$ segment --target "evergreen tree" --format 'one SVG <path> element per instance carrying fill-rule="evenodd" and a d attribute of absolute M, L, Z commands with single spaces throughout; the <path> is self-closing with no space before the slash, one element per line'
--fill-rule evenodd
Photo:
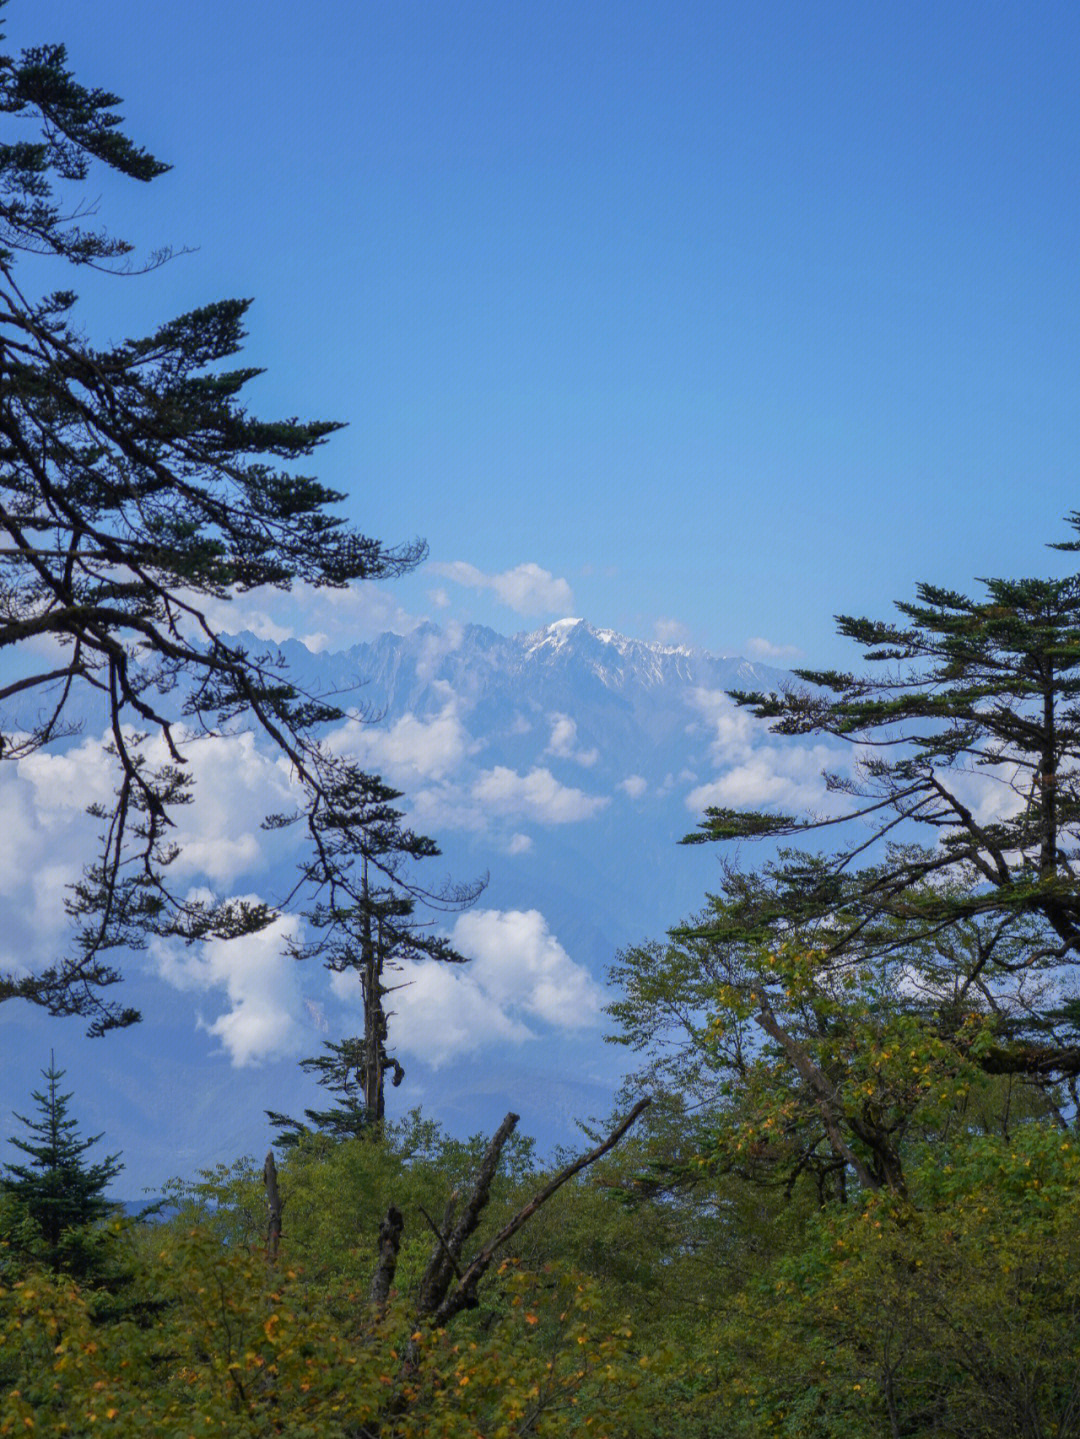
<path fill-rule="evenodd" d="M 77 1121 L 69 1115 L 68 1106 L 73 1095 L 61 1093 L 58 1087 L 65 1071 L 56 1069 L 52 1054 L 49 1068 L 42 1072 L 47 1088 L 32 1093 L 38 1108 L 37 1118 L 15 1114 L 28 1133 L 26 1138 L 12 1136 L 9 1143 L 28 1157 L 29 1163 L 5 1165 L 0 1184 L 35 1227 L 45 1260 L 53 1270 L 67 1269 L 84 1274 L 93 1264 L 94 1245 L 88 1241 L 87 1230 L 116 1212 L 116 1206 L 104 1197 L 104 1190 L 123 1168 L 115 1154 L 95 1163 L 86 1163 L 85 1155 L 103 1136 L 99 1134 L 85 1139 L 79 1138 Z"/>
<path fill-rule="evenodd" d="M 338 1042 L 328 1041 L 323 1044 L 324 1054 L 300 1060 L 300 1068 L 315 1075 L 317 1082 L 335 1099 L 332 1107 L 323 1109 L 305 1108 L 303 1121 L 269 1109 L 267 1114 L 272 1126 L 280 1131 L 274 1143 L 283 1150 L 294 1147 L 303 1135 L 315 1132 L 336 1141 L 356 1138 L 373 1133 L 372 1123 L 364 1097 L 363 1085 L 364 1047 L 362 1039 L 353 1036 Z"/>
<path fill-rule="evenodd" d="M 796 938 L 814 946 L 822 972 L 930 946 L 946 953 L 951 936 L 978 934 L 975 966 L 952 1008 L 937 1006 L 942 1029 L 960 1032 L 964 1006 L 994 1008 L 985 985 L 992 973 L 1062 978 L 1080 946 L 1080 580 L 988 580 L 983 599 L 928 585 L 919 586 L 917 602 L 897 604 L 904 624 L 840 616 L 839 632 L 861 644 L 872 673 L 796 670 L 803 685 L 782 693 L 733 692 L 732 697 L 784 735 L 829 734 L 859 749 L 850 774 L 826 774 L 827 788 L 845 804 L 839 815 L 794 815 L 712 808 L 689 842 L 828 834 L 842 841 L 827 854 L 791 849 L 753 876 L 726 865 L 722 895 L 700 932 L 726 944 L 759 946 L 761 953 Z M 981 1052 L 982 1067 L 1050 1081 L 1080 1074 L 1080 1051 L 1066 1011 L 1026 1003 L 996 1015 L 999 1040 Z"/>
<path fill-rule="evenodd" d="M 130 272 L 130 244 L 84 223 L 93 207 L 54 196 L 57 179 L 70 195 L 97 162 L 137 181 L 149 182 L 168 168 L 122 133 L 115 95 L 77 83 L 61 45 L 45 45 L 0 59 L 0 115 L 19 128 L 0 147 L 0 649 L 26 653 L 24 671 L 0 689 L 0 758 L 17 759 L 72 732 L 71 713 L 83 695 L 105 703 L 116 784 L 114 800 L 90 809 L 102 821 L 100 848 L 68 902 L 77 933 L 72 948 L 43 973 L 0 975 L 0 1000 L 20 996 L 57 1014 L 83 1014 L 95 1034 L 140 1018 L 107 994 L 121 976 L 107 956 L 115 947 L 143 947 L 151 935 L 195 940 L 252 933 L 276 918 L 272 905 L 196 898 L 169 883 L 175 808 L 193 799 L 187 765 L 187 738 L 250 726 L 285 757 L 304 797 L 295 815 L 306 825 L 311 851 L 304 881 L 336 910 L 360 899 L 346 868 L 335 864 L 328 834 L 380 867 L 380 850 L 365 843 L 375 781 L 320 742 L 321 727 L 344 716 L 338 705 L 293 686 L 275 653 L 255 654 L 222 637 L 210 616 L 210 603 L 263 585 L 335 587 L 406 572 L 424 556 L 420 541 L 391 549 L 347 526 L 334 509 L 344 496 L 294 468 L 340 427 L 333 421 L 257 420 L 241 403 L 242 390 L 259 370 L 232 362 L 242 343 L 248 300 L 218 300 L 135 338 L 97 348 L 85 337 L 74 316 L 75 294 L 61 287 L 34 299 L 15 276 L 19 251 L 68 265 Z"/>
<path fill-rule="evenodd" d="M 306 916 L 316 938 L 291 948 L 297 958 L 319 957 L 332 972 L 357 975 L 364 1012 L 364 1035 L 324 1044 L 325 1054 L 301 1060 L 301 1068 L 316 1075 L 318 1083 L 338 1099 L 331 1110 L 304 1110 L 308 1125 L 339 1140 L 377 1131 L 385 1116 L 385 1082 L 388 1071 L 396 1088 L 404 1077 L 403 1066 L 388 1050 L 390 1013 L 385 998 L 400 986 L 386 983 L 391 971 L 400 972 L 404 960 L 459 964 L 467 962 L 444 938 L 431 933 L 416 916 L 416 894 L 404 880 L 400 867 L 404 859 L 421 859 L 438 853 L 429 841 L 402 827 L 402 814 L 390 806 L 399 794 L 380 785 L 383 804 L 380 820 L 364 830 L 369 849 L 357 857 L 344 850 L 335 857 L 338 864 L 356 864 L 359 870 L 359 901 L 350 903 L 344 890 L 335 903 L 317 907 Z M 278 1112 L 267 1111 L 272 1124 L 283 1132 L 277 1142 L 286 1147 L 294 1144 L 307 1125 Z M 444 907 L 460 908 L 472 902 L 484 881 L 445 891 Z M 377 857 L 381 883 L 373 883 L 371 871 Z"/>

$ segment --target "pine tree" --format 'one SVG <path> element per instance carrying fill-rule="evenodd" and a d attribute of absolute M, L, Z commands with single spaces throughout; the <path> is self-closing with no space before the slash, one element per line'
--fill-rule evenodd
<path fill-rule="evenodd" d="M 334 1097 L 332 1107 L 324 1109 L 305 1108 L 303 1121 L 269 1109 L 267 1115 L 272 1126 L 280 1131 L 274 1142 L 281 1149 L 293 1148 L 305 1134 L 318 1133 L 334 1141 L 339 1141 L 369 1136 L 375 1133 L 363 1091 L 364 1044 L 359 1037 L 351 1037 L 338 1042 L 324 1041 L 324 1054 L 300 1060 L 300 1068 L 315 1076 L 318 1084 Z"/>
<path fill-rule="evenodd" d="M 108 997 L 120 977 L 109 951 L 144 947 L 151 936 L 191 941 L 253 933 L 277 917 L 272 904 L 198 898 L 169 882 L 176 809 L 193 799 L 187 764 L 188 738 L 249 727 L 284 756 L 303 797 L 295 815 L 306 826 L 311 856 L 303 874 L 309 900 L 325 891 L 334 910 L 360 900 L 346 869 L 334 863 L 328 834 L 380 867 L 380 851 L 365 838 L 372 778 L 321 743 L 321 733 L 345 714 L 335 702 L 297 689 L 276 653 L 255 654 L 224 638 L 211 618 L 210 603 L 262 586 L 334 587 L 401 574 L 423 559 L 422 541 L 389 548 L 347 526 L 334 509 L 344 496 L 294 468 L 340 427 L 335 421 L 258 420 L 242 405 L 241 392 L 260 370 L 232 362 L 242 344 L 247 300 L 221 299 L 120 343 L 94 347 L 75 318 L 75 293 L 59 287 L 35 300 L 16 276 L 19 251 L 62 264 L 130 273 L 130 244 L 85 223 L 93 205 L 78 203 L 77 190 L 96 162 L 143 183 L 169 168 L 123 134 L 115 95 L 77 83 L 60 44 L 0 57 L 0 117 L 18 127 L 0 148 L 0 648 L 26 654 L 25 672 L 0 688 L 0 758 L 17 759 L 73 732 L 72 709 L 86 695 L 105 705 L 116 787 L 113 800 L 90 808 L 101 824 L 100 846 L 67 904 L 77 928 L 72 948 L 42 973 L 0 975 L 0 1001 L 20 996 L 57 1014 L 85 1015 L 93 1034 L 138 1020 L 138 1013 Z M 53 193 L 57 179 L 65 185 L 65 205 Z M 163 250 L 150 257 L 149 267 L 170 257 Z"/>
<path fill-rule="evenodd" d="M 402 827 L 402 814 L 391 806 L 400 794 L 379 784 L 381 810 L 378 822 L 369 824 L 365 831 L 368 849 L 356 856 L 346 848 L 335 852 L 334 865 L 358 867 L 358 899 L 350 899 L 354 889 L 342 890 L 334 903 L 318 907 L 306 915 L 315 937 L 310 943 L 293 945 L 292 952 L 299 959 L 318 957 L 332 972 L 356 974 L 364 1012 L 364 1034 L 324 1044 L 325 1053 L 300 1062 L 338 1102 L 332 1110 L 304 1110 L 307 1124 L 275 1111 L 267 1111 L 271 1123 L 283 1132 L 276 1143 L 284 1147 L 292 1146 L 308 1125 L 337 1139 L 377 1133 L 385 1117 L 385 1082 L 388 1071 L 396 1088 L 404 1077 L 403 1066 L 388 1050 L 390 1013 L 385 998 L 403 985 L 386 983 L 392 971 L 400 972 L 403 961 L 430 961 L 455 964 L 468 962 L 445 938 L 431 932 L 416 916 L 417 891 L 406 883 L 401 866 L 406 859 L 416 860 L 438 854 L 431 842 Z M 444 891 L 441 907 L 457 909 L 471 904 L 485 881 Z M 376 861 L 381 884 L 371 880 Z"/>
<path fill-rule="evenodd" d="M 829 835 L 834 846 L 822 854 L 790 848 L 754 875 L 726 865 L 722 891 L 704 925 L 680 932 L 765 954 L 794 939 L 813 946 L 822 972 L 929 949 L 944 954 L 965 935 L 976 937 L 973 972 L 954 967 L 963 1004 L 994 1008 L 993 975 L 1060 981 L 1080 951 L 1080 578 L 1058 580 L 986 580 L 982 599 L 922 584 L 915 603 L 899 603 L 903 624 L 840 616 L 839 632 L 861 645 L 870 673 L 796 670 L 801 686 L 782 693 L 734 692 L 731 697 L 785 735 L 827 734 L 858 748 L 850 774 L 826 774 L 826 785 L 844 807 L 827 817 L 711 809 L 689 842 Z M 1019 1074 L 1044 1084 L 1080 1075 L 1080 1047 L 1065 1010 L 1029 1000 L 998 1008 L 995 1044 L 982 1048 L 979 1063 L 994 1072 Z M 959 1032 L 965 1017 L 955 1003 L 935 1014 L 937 1033 Z"/>
<path fill-rule="evenodd" d="M 58 1086 L 66 1071 L 58 1070 L 51 1054 L 49 1068 L 42 1072 L 47 1088 L 32 1093 L 38 1108 L 37 1118 L 14 1114 L 30 1135 L 26 1138 L 12 1136 L 9 1142 L 30 1159 L 28 1164 L 5 1165 L 0 1184 L 35 1227 L 45 1261 L 54 1270 L 67 1269 L 84 1274 L 92 1266 L 94 1249 L 86 1231 L 116 1212 L 116 1206 L 104 1196 L 104 1190 L 123 1168 L 116 1153 L 90 1165 L 85 1159 L 87 1152 L 102 1139 L 101 1133 L 86 1139 L 79 1138 L 77 1121 L 68 1114 L 72 1093 L 60 1093 Z"/>

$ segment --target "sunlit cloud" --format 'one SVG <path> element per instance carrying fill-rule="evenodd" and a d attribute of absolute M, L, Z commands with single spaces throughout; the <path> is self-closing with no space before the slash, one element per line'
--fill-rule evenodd
<path fill-rule="evenodd" d="M 229 1007 L 213 1021 L 200 1015 L 198 1026 L 218 1039 L 235 1067 L 244 1067 L 269 1059 L 298 1055 L 309 1042 L 313 1016 L 301 996 L 298 964 L 282 952 L 285 941 L 298 935 L 299 921 L 293 916 L 284 916 L 261 932 L 228 941 L 214 939 L 195 948 L 157 942 L 151 951 L 161 978 L 178 990 L 211 993 L 222 990 Z"/>
<path fill-rule="evenodd" d="M 563 713 L 554 713 L 550 716 L 551 730 L 551 737 L 545 752 L 556 757 L 571 760 L 585 767 L 590 767 L 595 764 L 599 754 L 598 748 L 583 749 L 577 745 L 577 721 Z"/>
<path fill-rule="evenodd" d="M 413 1056 L 435 1067 L 501 1042 L 520 1043 L 538 1039 L 545 1029 L 573 1032 L 591 1028 L 599 1022 L 605 995 L 584 967 L 572 959 L 536 909 L 523 911 L 474 910 L 458 917 L 450 936 L 455 947 L 470 960 L 464 967 L 433 963 L 406 963 L 394 982 L 405 985 L 393 994 L 392 1047 L 404 1057 Z M 339 998 L 359 1010 L 360 994 L 353 975 L 334 975 L 330 985 Z"/>
<path fill-rule="evenodd" d="M 573 608 L 573 592 L 567 580 L 555 576 L 535 563 L 527 562 L 500 573 L 486 573 L 466 561 L 459 560 L 447 563 L 434 563 L 430 568 L 437 574 L 467 588 L 490 591 L 503 604 L 521 615 L 538 615 L 554 613 L 566 613 Z"/>
<path fill-rule="evenodd" d="M 413 788 L 420 781 L 444 778 L 460 766 L 472 749 L 472 740 L 459 715 L 457 699 L 444 684 L 444 704 L 440 712 L 425 719 L 408 712 L 387 726 L 351 719 L 330 737 L 331 747 L 357 760 L 367 768 L 383 775 L 396 785 Z"/>
<path fill-rule="evenodd" d="M 497 766 L 482 772 L 472 787 L 472 797 L 495 812 L 513 816 L 522 815 L 545 824 L 571 823 L 591 818 L 610 803 L 606 796 L 591 796 L 576 788 L 561 784 L 546 767 L 536 767 L 523 775 L 505 766 Z"/>

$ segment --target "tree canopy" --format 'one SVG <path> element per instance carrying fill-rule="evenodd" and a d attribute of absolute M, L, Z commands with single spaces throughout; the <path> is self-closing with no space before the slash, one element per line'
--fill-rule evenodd
<path fill-rule="evenodd" d="M 62 285 L 34 298 L 19 278 L 20 255 L 32 254 L 35 281 L 49 264 L 130 272 L 131 246 L 92 224 L 93 205 L 72 199 L 96 162 L 136 181 L 149 182 L 168 168 L 123 133 L 116 95 L 77 82 L 60 44 L 0 56 L 0 115 L 20 132 L 0 145 L 0 652 L 20 657 L 19 674 L 0 686 L 0 757 L 14 761 L 73 733 L 81 695 L 101 696 L 116 787 L 113 799 L 90 810 L 100 822 L 100 847 L 67 902 L 75 923 L 73 945 L 43 972 L 0 976 L 0 999 L 24 997 L 58 1014 L 83 1014 L 96 1034 L 140 1017 L 108 993 L 120 976 L 110 952 L 145 945 L 149 936 L 233 937 L 259 929 L 275 918 L 272 904 L 190 897 L 169 884 L 176 809 L 192 800 L 188 749 L 192 738 L 251 728 L 288 760 L 299 800 L 291 817 L 306 825 L 310 852 L 300 882 L 339 912 L 360 896 L 353 861 L 363 856 L 394 891 L 415 899 L 426 892 L 405 870 L 405 858 L 438 850 L 399 829 L 386 840 L 386 788 L 322 742 L 322 728 L 345 713 L 334 699 L 299 691 L 274 653 L 256 654 L 225 638 L 211 616 L 212 603 L 263 585 L 332 587 L 400 574 L 421 561 L 421 541 L 389 547 L 347 525 L 336 509 L 343 496 L 297 468 L 340 426 L 332 420 L 258 419 L 244 407 L 242 393 L 259 369 L 237 363 L 248 299 L 220 299 L 123 342 L 95 347 L 76 323 L 75 294 Z"/>
<path fill-rule="evenodd" d="M 956 1002 L 996 1011 L 999 1037 L 1018 1041 L 987 1056 L 999 1069 L 1061 1077 L 1080 1073 L 1080 1055 L 1070 1017 L 1067 969 L 1080 945 L 1080 708 L 1080 580 L 987 580 L 980 600 L 932 585 L 920 585 L 917 603 L 898 603 L 903 625 L 841 616 L 838 629 L 863 647 L 867 673 L 797 670 L 798 686 L 773 694 L 736 692 L 731 696 L 783 735 L 826 734 L 854 746 L 853 764 L 824 778 L 834 801 L 831 813 L 795 815 L 711 809 L 688 842 L 812 836 L 831 843 L 820 851 L 789 848 L 751 874 L 726 864 L 721 895 L 705 923 L 714 938 L 771 947 L 793 940 L 813 947 L 824 965 L 855 965 L 922 949 L 972 944 L 971 962 L 957 981 Z M 1023 975 L 1046 996 L 1057 986 L 1058 1005 L 1044 1001 L 1036 1014 L 1016 989 Z"/>

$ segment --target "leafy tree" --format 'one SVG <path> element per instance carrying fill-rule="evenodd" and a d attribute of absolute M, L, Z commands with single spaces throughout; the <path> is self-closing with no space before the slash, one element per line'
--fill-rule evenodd
<path fill-rule="evenodd" d="M 61 1093 L 58 1087 L 65 1071 L 56 1069 L 52 1055 L 49 1068 L 41 1072 L 47 1087 L 32 1094 L 38 1108 L 37 1118 L 15 1115 L 28 1132 L 28 1137 L 12 1136 L 9 1142 L 29 1159 L 29 1163 L 5 1165 L 0 1182 L 7 1197 L 15 1202 L 15 1214 L 22 1213 L 30 1220 L 41 1255 L 51 1269 L 86 1274 L 100 1259 L 90 1230 L 116 1212 L 116 1206 L 104 1196 L 105 1189 L 123 1168 L 115 1154 L 92 1164 L 84 1158 L 103 1136 L 99 1135 L 80 1139 L 77 1121 L 69 1115 L 70 1094 Z"/>
<path fill-rule="evenodd" d="M 755 1437 L 776 1432 L 818 1439 L 943 1435 L 953 1439 L 1024 1439 L 1037 1435 L 1074 1436 L 1080 1433 L 1080 1288 L 1073 1262 L 1080 1218 L 1080 1180 L 1075 1139 L 1046 1124 L 1021 1125 L 1012 1137 L 963 1137 L 943 1155 L 930 1152 L 912 1170 L 912 1203 L 887 1195 L 866 1195 L 862 1204 L 820 1211 L 803 1232 L 799 1243 L 733 1300 L 714 1332 L 718 1362 L 720 1434 Z"/>
<path fill-rule="evenodd" d="M 20 996 L 59 1014 L 83 1014 L 96 1034 L 139 1017 L 107 994 L 121 976 L 107 956 L 116 946 L 143 947 L 150 936 L 231 937 L 260 929 L 275 917 L 270 904 L 194 899 L 169 885 L 175 810 L 192 799 L 187 757 L 190 738 L 250 726 L 287 759 L 300 796 L 295 815 L 306 826 L 311 852 L 302 880 L 315 891 L 330 889 L 333 910 L 361 900 L 353 872 L 341 855 L 365 856 L 392 889 L 423 898 L 401 863 L 415 848 L 392 852 L 367 835 L 380 824 L 387 799 L 376 781 L 320 742 L 320 727 L 344 714 L 334 702 L 293 686 L 275 654 L 254 654 L 221 636 L 209 604 L 262 585 L 331 587 L 399 574 L 421 561 L 421 542 L 391 549 L 347 526 L 333 510 L 343 496 L 296 469 L 339 427 L 334 421 L 258 420 L 242 406 L 243 387 L 260 371 L 236 363 L 248 300 L 219 300 L 162 324 L 149 334 L 99 348 L 84 337 L 75 319 L 75 293 L 62 288 L 32 299 L 17 277 L 19 251 L 35 255 L 35 277 L 50 260 L 127 273 L 131 246 L 86 223 L 93 207 L 57 199 L 53 185 L 78 186 L 97 162 L 135 180 L 149 182 L 168 168 L 123 134 L 115 95 L 77 83 L 60 44 L 0 57 L 0 112 L 23 132 L 0 145 L 0 649 L 26 656 L 21 673 L 0 687 L 0 756 L 15 760 L 70 734 L 80 695 L 104 700 L 116 787 L 114 800 L 90 810 L 102 822 L 100 849 L 67 903 L 77 928 L 72 949 L 40 974 L 0 976 L 0 1000 Z"/>
<path fill-rule="evenodd" d="M 891 945 L 882 926 L 875 942 L 833 948 L 831 927 L 791 922 L 762 941 L 747 924 L 749 906 L 776 901 L 767 873 L 742 877 L 693 920 L 672 932 L 669 943 L 634 947 L 621 954 L 610 975 L 624 994 L 608 1007 L 620 1027 L 612 1039 L 635 1049 L 646 1060 L 635 1081 L 673 1094 L 692 1111 L 698 1153 L 731 1172 L 790 1191 L 802 1177 L 813 1181 L 819 1202 L 845 1198 L 852 1177 L 864 1188 L 904 1191 L 906 1155 L 921 1142 L 960 1131 L 1009 1133 L 1017 1123 L 1040 1114 L 1065 1127 L 1072 1100 L 1051 1072 L 1016 1073 L 1016 1047 L 1003 1036 L 1041 1016 L 1050 1025 L 1056 986 L 1029 964 L 1030 924 L 964 918 L 931 940 L 914 941 L 893 921 Z"/>
<path fill-rule="evenodd" d="M 731 697 L 786 735 L 828 734 L 857 748 L 850 773 L 825 776 L 841 813 L 803 816 L 711 808 L 692 841 L 830 834 L 842 841 L 827 855 L 790 850 L 758 876 L 743 876 L 731 865 L 724 870 L 725 902 L 707 922 L 718 936 L 770 946 L 810 931 L 822 963 L 868 960 L 938 943 L 975 925 L 982 950 L 962 998 L 992 1005 L 984 982 L 988 967 L 1050 978 L 1080 950 L 1080 707 L 1080 580 L 989 580 L 981 600 L 922 584 L 916 603 L 898 605 L 904 624 L 840 617 L 839 631 L 863 646 L 871 673 L 796 670 L 803 685 L 781 694 L 736 692 Z M 1080 1074 L 1080 1054 L 1065 1011 L 1048 1027 L 1045 1003 L 1037 1014 L 1017 1006 L 998 1015 L 999 1044 L 987 1060 L 997 1071 L 1059 1079 Z M 910 842 L 921 833 L 933 839 L 928 846 Z"/>

